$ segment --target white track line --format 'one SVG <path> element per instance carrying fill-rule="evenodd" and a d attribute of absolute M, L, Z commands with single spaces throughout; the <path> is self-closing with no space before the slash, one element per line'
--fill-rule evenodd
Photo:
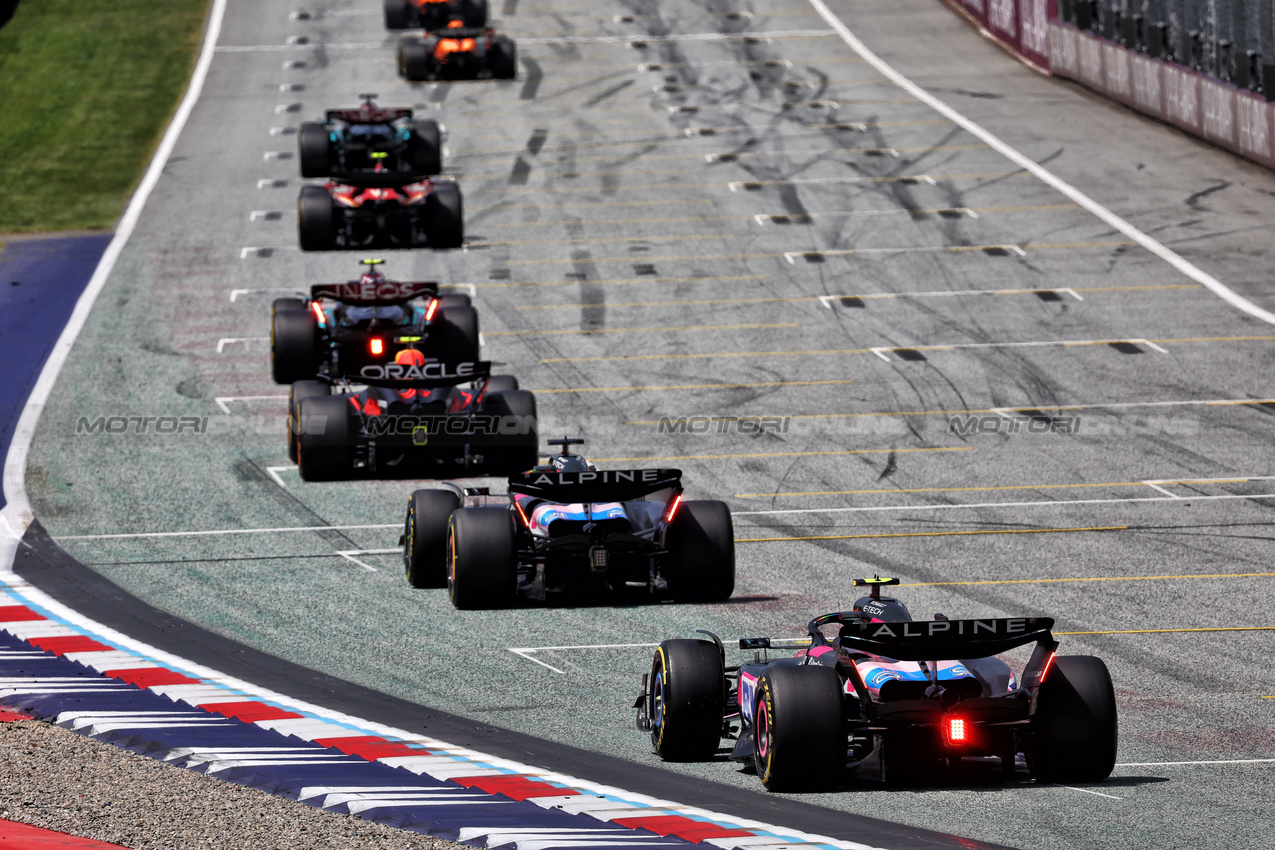
<path fill-rule="evenodd" d="M 1119 763 L 1115 765 L 1116 768 L 1131 767 L 1189 766 L 1216 765 L 1257 764 L 1275 763 L 1275 758 L 1266 758 L 1262 759 L 1221 760 L 1201 761 L 1180 761 L 1136 763 Z"/>
<path fill-rule="evenodd" d="M 1275 324 L 1275 315 L 1244 298 L 1219 281 L 1060 178 L 985 129 L 917 85 L 870 51 L 828 7 L 822 0 L 809 0 L 812 7 L 840 36 L 845 43 L 867 63 L 910 95 L 929 106 L 941 115 L 959 126 L 1011 161 L 1169 264 L 1185 275 L 1206 287 L 1232 306 L 1268 324 Z"/>
<path fill-rule="evenodd" d="M 1164 503 L 1183 505 L 1196 502 L 1210 501 L 1275 499 L 1274 494 L 1193 496 L 1185 498 L 1175 496 L 1104 499 L 1034 501 L 925 505 L 901 505 L 771 510 L 767 511 L 732 511 L 732 517 L 797 514 L 846 513 L 900 511 L 929 511 L 1072 506 L 1101 504 Z"/>
<path fill-rule="evenodd" d="M 222 529 L 199 531 L 153 532 L 76 535 L 58 536 L 56 540 L 101 540 L 124 539 L 144 539 L 242 535 L 338 531 L 355 530 L 379 530 L 401 528 L 403 523 L 390 524 L 366 524 L 239 529 Z"/>

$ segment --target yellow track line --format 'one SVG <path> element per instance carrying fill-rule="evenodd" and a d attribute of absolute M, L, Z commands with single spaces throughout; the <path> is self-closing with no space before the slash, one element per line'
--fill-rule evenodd
<path fill-rule="evenodd" d="M 840 257 L 860 255 L 880 255 L 918 253 L 963 253 L 990 250 L 1003 250 L 1008 247 L 1005 243 L 973 246 L 924 246 L 893 248 L 878 248 L 724 254 L 720 255 L 661 256 L 640 258 L 649 263 L 691 261 L 718 260 L 726 261 L 752 259 L 784 258 L 789 255 L 818 254 L 824 257 Z M 1025 251 L 1053 250 L 1087 248 L 1104 248 L 1116 246 L 1131 246 L 1137 243 L 1123 241 L 1110 242 L 1064 243 L 1048 243 L 1017 246 Z M 558 264 L 573 264 L 576 260 L 565 258 L 508 261 L 505 265 L 512 266 Z M 592 263 L 633 263 L 636 257 L 631 256 L 590 258 Z M 643 241 L 643 237 L 627 237 L 626 241 Z M 924 350 L 925 346 L 915 346 L 915 350 Z M 734 238 L 733 234 L 719 235 Z M 932 346 L 929 348 L 942 348 L 945 346 Z"/>
<path fill-rule="evenodd" d="M 776 297 L 762 298 L 726 299 L 674 300 L 643 302 L 606 302 L 608 308 L 646 308 L 668 306 L 715 305 L 730 304 L 755 304 L 813 302 L 823 299 L 857 298 L 863 300 L 905 300 L 915 297 L 907 293 L 888 294 L 834 294 L 819 296 Z M 521 310 L 580 309 L 599 306 L 586 304 L 552 304 L 548 305 L 523 305 L 515 308 Z M 1201 289 L 1201 284 L 1171 285 L 1166 284 L 1121 288 L 1130 290 Z M 997 296 L 1014 295 L 1034 295 L 1042 291 L 1057 291 L 1034 289 L 1011 289 L 982 292 L 978 294 L 993 294 Z M 1113 291 L 1117 288 L 1091 288 L 1077 291 L 1094 292 Z"/>
<path fill-rule="evenodd" d="M 931 532 L 864 534 L 753 538 L 736 539 L 735 543 L 748 543 L 865 539 L 960 536 L 1062 533 L 1085 532 L 1104 532 L 1128 530 L 1128 526 L 1114 526 L 1110 527 L 1091 527 L 1000 530 L 978 530 Z"/>
<path fill-rule="evenodd" d="M 898 587 L 935 587 L 1023 584 L 1071 583 L 1090 582 L 1215 579 L 1236 578 L 1258 578 L 1275 577 L 1275 572 L 1260 572 L 1256 573 L 1160 575 L 1142 576 L 1067 577 L 1061 578 L 1019 579 L 928 582 L 901 584 Z"/>
<path fill-rule="evenodd" d="M 535 389 L 531 391 L 538 394 L 552 394 L 596 392 L 666 391 L 671 390 L 708 389 L 763 388 L 787 386 L 828 385 L 841 385 L 854 383 L 853 379 L 842 379 L 840 380 L 806 381 L 781 381 L 752 383 L 651 386 L 606 387 L 539 389 Z"/>
<path fill-rule="evenodd" d="M 1055 635 L 1065 636 L 1098 635 L 1147 634 L 1202 632 L 1225 632 L 1263 630 L 1275 630 L 1275 626 L 1255 626 L 1251 627 L 1217 627 L 1195 628 L 1165 629 L 1127 630 L 1065 632 L 1054 632 Z"/>
<path fill-rule="evenodd" d="M 484 337 L 533 336 L 566 335 L 592 335 L 620 333 L 675 332 L 709 330 L 771 329 L 800 327 L 800 323 L 784 323 L 780 324 L 757 324 L 711 325 L 627 328 L 573 329 L 561 330 L 484 332 Z M 600 304 L 599 307 L 605 307 L 605 304 Z"/>
<path fill-rule="evenodd" d="M 935 447 L 887 449 L 808 451 L 765 453 L 743 453 L 735 454 L 644 457 L 606 458 L 596 459 L 597 462 L 635 462 L 732 459 L 751 458 L 804 457 L 815 456 L 854 455 L 898 453 L 946 452 L 970 450 L 971 447 Z"/>
<path fill-rule="evenodd" d="M 1089 488 L 1146 487 L 1146 482 L 1142 481 L 1120 482 L 1016 485 L 967 487 L 891 489 L 874 489 L 839 491 L 822 491 L 771 493 L 753 493 L 735 494 L 733 498 L 773 498 L 779 496 L 866 495 L 889 494 L 981 492 Z M 1249 478 L 1237 478 L 1235 479 L 1201 479 L 1165 480 L 1155 479 L 1154 483 L 1162 485 L 1176 485 L 1206 483 L 1241 483 L 1253 480 Z"/>

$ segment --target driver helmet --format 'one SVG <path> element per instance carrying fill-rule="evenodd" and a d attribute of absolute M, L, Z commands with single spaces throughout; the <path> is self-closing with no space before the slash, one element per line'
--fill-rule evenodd
<path fill-rule="evenodd" d="M 426 359 L 422 352 L 411 348 L 401 350 L 395 354 L 395 363 L 401 365 L 409 365 L 418 367 L 424 364 Z"/>
<path fill-rule="evenodd" d="M 593 465 L 589 464 L 586 459 L 579 455 L 564 453 L 551 457 L 550 464 L 555 472 L 584 472 L 595 471 Z"/>
<path fill-rule="evenodd" d="M 455 19 L 457 20 L 452 20 L 447 24 L 447 29 L 452 29 L 463 28 L 465 25 L 463 20 Z"/>
<path fill-rule="evenodd" d="M 385 283 L 386 279 L 376 266 L 369 266 L 360 276 L 359 281 L 360 285 L 379 285 Z"/>

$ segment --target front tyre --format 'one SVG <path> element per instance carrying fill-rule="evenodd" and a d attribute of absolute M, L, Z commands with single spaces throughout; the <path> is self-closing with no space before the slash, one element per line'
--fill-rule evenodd
<path fill-rule="evenodd" d="M 438 123 L 432 120 L 414 122 L 409 143 L 409 154 L 413 176 L 433 176 L 442 172 L 442 150 L 441 133 Z"/>
<path fill-rule="evenodd" d="M 399 74 L 406 80 L 416 82 L 429 80 L 434 76 L 435 72 L 433 65 L 434 59 L 429 45 L 424 39 L 413 37 L 405 37 L 399 41 L 398 52 L 398 62 Z"/>
<path fill-rule="evenodd" d="M 506 36 L 496 36 L 492 42 L 489 54 L 490 69 L 494 79 L 514 79 L 516 75 L 517 63 L 515 42 Z"/>
<path fill-rule="evenodd" d="M 415 588 L 447 587 L 447 532 L 451 513 L 460 507 L 460 499 L 450 490 L 430 489 L 416 491 L 411 494 L 405 523 L 404 544 L 405 569 L 407 581 Z"/>
<path fill-rule="evenodd" d="M 324 186 L 307 185 L 302 187 L 298 200 L 298 223 L 300 247 L 304 251 L 314 251 L 331 250 L 336 247 L 334 206 L 331 195 Z"/>
<path fill-rule="evenodd" d="M 455 182 L 447 181 L 435 183 L 433 190 L 425 199 L 424 212 L 424 223 L 426 243 L 429 248 L 437 250 L 453 249 L 462 247 L 464 238 L 463 217 L 463 202 L 459 186 Z"/>
<path fill-rule="evenodd" d="M 706 603 L 726 601 L 734 591 L 736 567 L 732 519 L 729 508 L 721 501 L 683 501 L 667 531 L 666 545 L 671 557 L 670 585 L 673 596 L 677 601 Z"/>
<path fill-rule="evenodd" d="M 513 603 L 517 590 L 516 540 L 512 517 L 507 507 L 485 506 L 454 511 L 449 520 L 446 556 L 448 566 L 447 577 L 450 599 L 457 609 L 490 609 L 507 607 Z"/>
<path fill-rule="evenodd" d="M 384 19 L 386 28 L 392 30 L 408 28 L 410 21 L 410 0 L 384 0 Z"/>
<path fill-rule="evenodd" d="M 1027 756 L 1035 778 L 1042 782 L 1096 782 L 1105 779 L 1114 769 L 1118 739 L 1118 723 L 1113 683 L 1105 663 L 1094 656 L 1057 656 L 1037 694 L 1037 710 L 1031 721 L 1033 741 Z"/>
<path fill-rule="evenodd" d="M 725 671 L 721 653 L 715 643 L 703 640 L 675 639 L 662 642 L 654 656 L 648 683 L 647 714 L 654 751 L 667 761 L 697 761 L 709 759 L 716 753 L 723 729 L 726 688 Z"/>
<path fill-rule="evenodd" d="M 754 762 L 758 776 L 767 790 L 776 791 L 816 788 L 830 781 L 846 765 L 847 743 L 842 723 L 842 696 L 841 681 L 834 668 L 820 665 L 770 666 L 761 677 L 757 686 L 758 700 L 754 714 Z"/>

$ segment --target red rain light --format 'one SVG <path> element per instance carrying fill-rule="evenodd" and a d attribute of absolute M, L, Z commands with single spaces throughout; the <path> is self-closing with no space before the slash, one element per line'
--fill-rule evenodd
<path fill-rule="evenodd" d="M 965 743 L 968 739 L 966 721 L 962 718 L 957 718 L 953 717 L 947 719 L 945 731 L 948 744 L 960 744 Z"/>
<path fill-rule="evenodd" d="M 374 356 L 379 356 L 383 354 L 384 350 L 384 341 L 380 338 L 374 337 L 370 340 L 369 345 L 370 353 Z"/>

